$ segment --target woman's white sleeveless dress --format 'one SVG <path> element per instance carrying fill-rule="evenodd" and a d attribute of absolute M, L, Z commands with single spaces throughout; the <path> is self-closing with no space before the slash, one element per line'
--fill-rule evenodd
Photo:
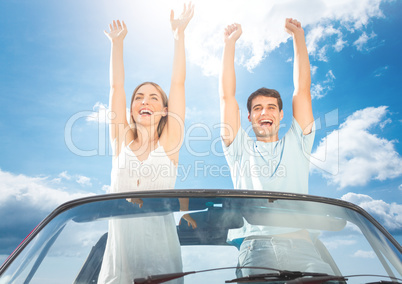
<path fill-rule="evenodd" d="M 155 274 L 173 273 L 182 271 L 181 251 L 173 213 L 165 215 L 126 219 L 109 220 L 109 232 L 101 269 L 97 283 L 106 283 L 123 284 L 133 283 L 133 278 L 145 277 Z M 177 173 L 177 169 L 158 142 L 158 147 L 150 153 L 148 159 L 140 162 L 128 146 L 123 147 L 119 156 L 113 159 L 111 178 L 111 193 L 153 189 L 174 189 Z M 169 283 L 183 283 L 182 279 L 166 282 Z"/>

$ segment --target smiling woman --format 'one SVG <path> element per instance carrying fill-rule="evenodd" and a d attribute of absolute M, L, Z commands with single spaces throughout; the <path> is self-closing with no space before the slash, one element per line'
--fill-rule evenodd
<path fill-rule="evenodd" d="M 174 37 L 174 57 L 169 99 L 160 86 L 155 83 L 149 82 L 142 83 L 134 90 L 130 104 L 130 124 L 126 117 L 126 97 L 124 86 L 123 41 L 127 34 L 127 28 L 125 22 L 115 21 L 110 26 L 110 31 L 105 33 L 111 42 L 110 79 L 110 106 L 112 114 L 110 121 L 110 137 L 114 153 L 111 177 L 111 192 L 124 192 L 154 189 L 173 189 L 175 184 L 180 147 L 184 137 L 185 91 L 184 87 L 186 68 L 184 38 L 184 32 L 194 13 L 194 7 L 190 4 L 184 6 L 183 11 L 179 17 L 175 19 L 173 9 L 170 15 L 170 22 Z M 182 272 L 182 264 L 180 246 L 175 226 L 173 214 L 163 214 L 151 216 L 145 220 L 135 219 L 110 220 L 106 245 L 99 277 L 98 283 L 129 283 L 136 277 L 143 277 L 150 274 Z M 142 207 L 144 203 L 141 198 L 128 198 L 127 201 Z M 180 199 L 180 210 L 188 210 L 188 199 Z M 169 169 L 165 175 L 159 175 L 158 171 L 152 170 L 164 166 Z M 188 221 L 191 226 L 196 227 L 195 221 L 188 215 L 184 215 L 184 219 Z M 151 169 L 147 175 L 138 174 L 141 168 Z"/>
<path fill-rule="evenodd" d="M 165 126 L 167 121 L 168 99 L 166 94 L 158 84 L 151 82 L 145 82 L 136 87 L 133 93 L 131 100 L 130 119 L 130 124 L 133 125 L 134 131 L 134 137 L 138 139 L 138 131 L 142 131 L 145 129 L 140 127 L 142 125 L 146 125 L 150 126 L 153 122 L 158 124 L 153 126 L 156 127 L 158 136 L 160 137 Z"/>

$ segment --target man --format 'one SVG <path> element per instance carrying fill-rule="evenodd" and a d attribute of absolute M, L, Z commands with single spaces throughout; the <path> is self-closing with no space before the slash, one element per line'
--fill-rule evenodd
<path fill-rule="evenodd" d="M 298 21 L 290 18 L 285 20 L 285 30 L 292 36 L 294 45 L 294 67 L 293 120 L 290 128 L 283 138 L 279 139 L 278 134 L 283 114 L 281 97 L 276 90 L 264 88 L 259 89 L 250 95 L 247 103 L 248 117 L 256 137 L 256 141 L 250 138 L 240 124 L 239 107 L 235 97 L 236 83 L 234 64 L 235 44 L 241 35 L 242 31 L 240 24 L 232 24 L 225 29 L 224 36 L 224 48 L 220 78 L 220 90 L 221 118 L 223 125 L 221 132 L 224 152 L 231 171 L 232 180 L 235 189 L 265 190 L 308 194 L 309 157 L 313 145 L 314 137 L 313 127 L 314 121 L 312 110 L 310 88 L 311 83 L 309 59 L 303 29 Z M 250 225 L 244 218 L 245 224 L 241 229 L 228 230 L 228 242 L 237 246 L 240 250 L 238 276 L 270 272 L 247 268 L 246 266 L 261 266 L 279 269 L 296 270 L 333 273 L 328 264 L 324 263 L 318 254 L 308 255 L 314 248 L 311 234 L 306 230 Z M 284 257 L 285 253 L 278 256 L 278 251 L 285 252 L 287 248 L 301 256 L 296 260 L 289 257 Z M 311 263 L 310 268 L 303 265 L 307 262 Z"/>
<path fill-rule="evenodd" d="M 241 26 L 237 24 L 230 25 L 225 29 L 224 38 L 225 42 L 220 80 L 221 118 L 224 126 L 220 130 L 228 163 L 231 169 L 232 178 L 235 189 L 251 189 L 307 193 L 308 187 L 309 156 L 314 140 L 314 133 L 312 129 L 314 120 L 312 110 L 310 90 L 311 81 L 309 60 L 303 30 L 299 22 L 292 19 L 286 19 L 285 30 L 292 35 L 294 43 L 294 81 L 293 108 L 293 123 L 287 134 L 279 141 L 278 134 L 280 123 L 283 117 L 282 101 L 278 92 L 270 89 L 262 88 L 251 94 L 247 103 L 249 113 L 248 118 L 251 123 L 257 141 L 252 140 L 240 126 L 239 107 L 235 97 L 236 83 L 234 65 L 235 43 L 242 33 Z M 249 174 L 248 169 L 253 169 Z"/>

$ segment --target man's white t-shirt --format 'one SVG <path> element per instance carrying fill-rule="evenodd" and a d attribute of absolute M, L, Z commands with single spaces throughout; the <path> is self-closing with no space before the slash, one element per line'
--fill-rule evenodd
<path fill-rule="evenodd" d="M 310 160 L 310 156 L 314 140 L 314 125 L 312 132 L 305 136 L 297 121 L 293 118 L 292 124 L 290 128 L 283 138 L 278 141 L 268 143 L 257 141 L 249 137 L 242 127 L 240 128 L 233 142 L 227 147 L 223 144 L 223 148 L 231 173 L 234 189 L 262 190 L 306 194 L 308 193 L 308 183 Z M 244 225 L 242 228 L 229 230 L 227 238 L 227 242 L 239 246 L 243 238 L 248 236 L 265 235 L 273 235 L 287 233 L 294 231 L 288 228 L 282 228 L 253 225 L 249 224 L 244 218 Z"/>
<path fill-rule="evenodd" d="M 283 138 L 275 142 L 267 142 L 255 141 L 245 132 L 243 128 L 240 128 L 233 142 L 227 147 L 223 144 L 224 153 L 230 169 L 233 183 L 235 189 L 261 190 L 300 193 L 304 194 L 308 193 L 308 183 L 310 156 L 314 140 L 314 129 L 309 135 L 304 135 L 302 129 L 294 118 L 290 128 Z"/>

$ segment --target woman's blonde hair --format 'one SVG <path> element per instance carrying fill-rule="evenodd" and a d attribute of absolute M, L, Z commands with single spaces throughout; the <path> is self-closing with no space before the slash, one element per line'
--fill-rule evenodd
<path fill-rule="evenodd" d="M 163 107 L 168 107 L 168 98 L 166 94 L 161 87 L 157 84 L 153 82 L 144 82 L 137 86 L 134 90 L 131 98 L 130 107 L 130 126 L 132 126 L 134 133 L 134 139 L 138 138 L 136 123 L 131 112 L 131 108 L 136 94 L 139 89 L 140 88 L 145 85 L 151 85 L 155 87 L 160 93 L 161 94 Z M 165 126 L 167 122 L 167 114 L 166 116 L 162 116 L 159 122 L 157 129 L 158 137 L 160 137 Z"/>

